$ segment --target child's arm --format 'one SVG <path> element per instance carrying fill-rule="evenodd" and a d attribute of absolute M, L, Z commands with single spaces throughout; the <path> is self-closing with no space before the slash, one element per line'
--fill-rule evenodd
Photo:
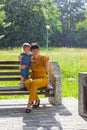
<path fill-rule="evenodd" d="M 22 60 L 23 56 L 21 54 L 19 55 L 18 56 L 18 60 Z M 22 68 L 21 64 L 19 67 L 20 71 Z"/>
<path fill-rule="evenodd" d="M 23 56 L 22 55 L 18 55 L 18 60 L 22 60 Z"/>
<path fill-rule="evenodd" d="M 22 69 L 24 69 L 28 66 L 24 64 L 23 64 L 19 66 L 20 71 Z M 19 55 L 18 56 L 18 60 L 22 60 L 23 56 L 21 54 Z"/>

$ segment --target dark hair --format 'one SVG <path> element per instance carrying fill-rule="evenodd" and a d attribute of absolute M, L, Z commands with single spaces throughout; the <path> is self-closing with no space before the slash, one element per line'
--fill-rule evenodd
<path fill-rule="evenodd" d="M 31 51 L 34 49 L 40 49 L 39 45 L 36 43 L 32 43 L 31 46 Z"/>

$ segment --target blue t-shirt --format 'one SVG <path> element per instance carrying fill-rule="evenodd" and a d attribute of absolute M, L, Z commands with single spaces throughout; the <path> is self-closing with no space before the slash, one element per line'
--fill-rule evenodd
<path fill-rule="evenodd" d="M 21 53 L 20 55 L 24 56 L 23 57 L 21 61 L 20 62 L 21 66 L 22 65 L 24 64 L 29 66 L 30 64 L 30 62 L 32 54 Z"/>

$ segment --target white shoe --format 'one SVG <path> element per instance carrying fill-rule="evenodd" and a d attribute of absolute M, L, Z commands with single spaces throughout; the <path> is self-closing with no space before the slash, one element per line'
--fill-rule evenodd
<path fill-rule="evenodd" d="M 24 82 L 22 80 L 20 83 L 20 87 L 24 87 Z"/>

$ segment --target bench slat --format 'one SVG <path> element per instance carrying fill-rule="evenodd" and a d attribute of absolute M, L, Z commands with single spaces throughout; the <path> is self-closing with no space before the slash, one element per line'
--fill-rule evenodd
<path fill-rule="evenodd" d="M 18 91 L 14 91 L 10 92 L 2 92 L 4 93 L 0 92 L 0 96 L 4 96 L 7 95 L 11 96 L 14 95 L 12 96 L 17 95 L 29 95 L 29 92 L 27 91 L 22 91 L 16 92 Z M 42 94 L 46 96 L 47 97 L 53 97 L 55 95 L 53 94 L 46 94 L 44 91 L 43 93 L 38 91 L 37 94 L 41 94 L 42 96 Z"/>
<path fill-rule="evenodd" d="M 27 91 L 9 91 L 7 92 L 0 92 L 0 96 L 6 96 L 4 95 L 11 96 L 14 95 L 12 96 L 17 95 L 28 95 L 30 93 Z"/>
<path fill-rule="evenodd" d="M 3 87 L 5 86 L 1 87 L 0 86 L 0 91 L 23 91 L 28 90 L 24 87 L 16 86 L 11 86 Z"/>
<path fill-rule="evenodd" d="M 8 86 L 6 87 L 2 86 L 4 87 L 0 86 L 0 91 L 23 91 L 27 90 L 26 87 L 16 86 Z M 50 89 L 46 87 L 42 87 L 44 88 L 40 88 L 37 90 L 52 90 L 54 89 Z"/>
<path fill-rule="evenodd" d="M 4 78 L 6 77 L 1 78 L 0 76 L 0 81 L 19 81 L 20 79 L 20 77 L 8 77 Z"/>
<path fill-rule="evenodd" d="M 7 70 L 5 69 L 10 70 L 19 70 L 19 66 L 0 66 L 1 71 L 2 70 Z"/>
<path fill-rule="evenodd" d="M 0 61 L 0 64 L 14 64 L 12 65 L 16 64 L 20 64 L 20 61 Z"/>
<path fill-rule="evenodd" d="M 3 76 L 7 75 L 5 76 L 15 75 L 13 76 L 17 75 L 15 76 L 20 75 L 20 72 L 0 72 L 1 77 L 2 76 Z"/>
<path fill-rule="evenodd" d="M 4 93 L 0 92 L 0 96 L 6 96 L 4 95 L 11 96 L 14 95 L 12 96 L 17 95 L 29 95 L 29 92 L 27 91 L 17 91 L 19 92 L 15 91 L 11 91 L 13 92 L 2 92 Z M 45 95 L 45 97 L 54 97 L 54 94 L 50 94 L 45 92 L 41 93 L 43 92 L 37 92 L 37 94 L 41 95 Z"/>

